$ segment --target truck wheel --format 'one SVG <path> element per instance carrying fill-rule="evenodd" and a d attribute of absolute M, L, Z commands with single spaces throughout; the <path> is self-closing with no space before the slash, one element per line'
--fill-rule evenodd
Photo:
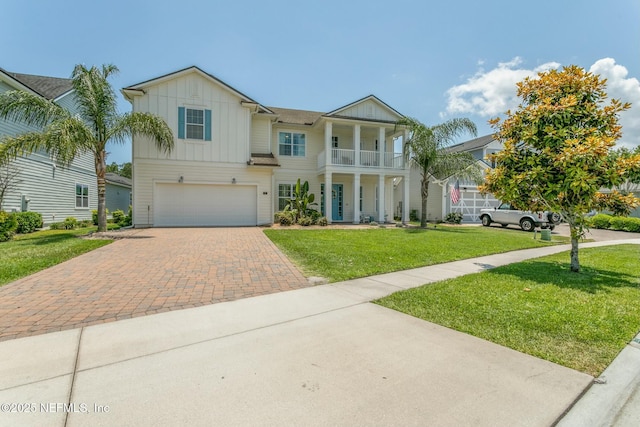
<path fill-rule="evenodd" d="M 533 231 L 535 229 L 535 225 L 533 221 L 531 219 L 527 218 L 523 218 L 520 223 L 522 230 L 529 232 Z"/>
<path fill-rule="evenodd" d="M 492 222 L 489 216 L 487 215 L 483 215 L 481 219 L 482 221 L 482 225 L 485 226 L 490 226 L 491 222 Z"/>

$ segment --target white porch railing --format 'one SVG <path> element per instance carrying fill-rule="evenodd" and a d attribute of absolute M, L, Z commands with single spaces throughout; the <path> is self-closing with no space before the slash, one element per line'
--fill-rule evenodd
<path fill-rule="evenodd" d="M 381 153 L 374 151 L 360 150 L 359 162 L 356 162 L 355 150 L 349 149 L 345 149 L 331 148 L 331 156 L 328 164 L 333 165 L 359 167 L 384 168 L 395 169 L 404 169 L 404 159 L 402 153 L 397 153 L 387 152 Z M 327 165 L 325 151 L 318 155 L 317 163 L 319 169 Z"/>

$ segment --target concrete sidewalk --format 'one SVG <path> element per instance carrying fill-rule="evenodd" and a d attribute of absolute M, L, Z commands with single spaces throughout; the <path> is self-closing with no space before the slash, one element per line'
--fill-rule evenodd
<path fill-rule="evenodd" d="M 566 245 L 511 252 L 372 277 L 159 314 L 13 340 L 0 342 L 0 426 L 53 426 L 298 425 L 360 425 L 550 426 L 590 387 L 593 378 L 585 374 L 369 303 L 396 291 L 569 249 Z M 624 243 L 640 244 L 640 240 L 619 242 L 599 242 L 580 245 L 585 247 Z M 638 402 L 635 393 L 627 401 Z"/>

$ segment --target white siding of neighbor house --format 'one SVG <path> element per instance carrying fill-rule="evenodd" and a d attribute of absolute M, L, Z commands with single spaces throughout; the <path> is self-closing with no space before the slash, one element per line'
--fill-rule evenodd
<path fill-rule="evenodd" d="M 241 106 L 240 98 L 228 90 L 194 72 L 145 88 L 146 95 L 134 97 L 134 111 L 147 112 L 161 116 L 173 131 L 175 139 L 175 147 L 170 156 L 158 151 L 153 142 L 145 138 L 137 137 L 134 144 L 133 157 L 139 159 L 168 159 L 180 161 L 236 163 L 247 163 L 250 155 L 250 139 L 251 115 L 249 109 Z M 210 109 L 212 113 L 212 141 L 178 139 L 178 107 Z"/>
<path fill-rule="evenodd" d="M 356 104 L 344 110 L 337 112 L 336 115 L 350 117 L 379 121 L 398 121 L 398 116 L 382 105 L 370 99 Z"/>
<path fill-rule="evenodd" d="M 270 123 L 271 119 L 269 117 L 253 116 L 251 122 L 251 152 L 254 153 L 268 154 L 272 152 L 270 143 L 271 139 L 270 131 L 271 129 Z"/>
<path fill-rule="evenodd" d="M 232 178 L 236 178 L 236 185 L 257 185 L 257 211 L 258 225 L 272 223 L 271 172 L 272 168 L 224 163 L 195 162 L 191 161 L 147 160 L 138 159 L 135 164 L 133 180 L 135 184 L 133 211 L 134 226 L 141 227 L 153 225 L 154 211 L 154 187 L 156 183 L 178 183 L 181 176 L 186 184 L 219 184 L 230 185 Z"/>
<path fill-rule="evenodd" d="M 2 207 L 6 211 L 21 211 L 23 206 L 23 196 L 30 200 L 27 206 L 27 210 L 41 213 L 45 224 L 62 221 L 67 217 L 74 217 L 79 220 L 91 219 L 91 210 L 97 209 L 97 184 L 93 157 L 90 153 L 80 154 L 67 168 L 55 164 L 47 153 L 41 152 L 18 158 L 8 166 L 18 171 L 17 182 L 14 189 L 5 196 Z M 14 136 L 31 131 L 37 131 L 38 128 L 14 121 L 0 120 L 0 136 Z M 75 208 L 75 187 L 76 183 L 89 185 L 89 208 Z M 73 93 L 69 93 L 56 102 L 74 112 L 75 104 Z M 4 82 L 0 82 L 0 93 L 15 89 Z"/>

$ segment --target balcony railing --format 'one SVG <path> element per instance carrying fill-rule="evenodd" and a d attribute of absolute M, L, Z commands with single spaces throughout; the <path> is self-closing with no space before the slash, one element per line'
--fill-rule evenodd
<path fill-rule="evenodd" d="M 382 153 L 375 151 L 360 150 L 358 162 L 356 162 L 355 150 L 332 148 L 329 163 L 331 165 L 358 167 L 383 168 L 400 169 L 404 169 L 404 158 L 402 153 L 384 152 Z M 324 151 L 319 154 L 317 163 L 319 168 L 326 166 L 326 156 Z"/>

